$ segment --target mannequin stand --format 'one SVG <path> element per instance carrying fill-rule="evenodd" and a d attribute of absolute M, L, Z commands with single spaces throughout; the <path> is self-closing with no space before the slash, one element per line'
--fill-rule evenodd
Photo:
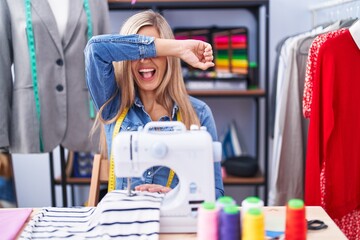
<path fill-rule="evenodd" d="M 67 180 L 66 171 L 66 163 L 65 154 L 65 150 L 60 144 L 60 157 L 61 175 L 60 182 L 62 191 L 62 195 L 63 207 L 68 207 L 67 196 L 67 191 L 66 186 L 67 188 L 67 183 L 66 178 Z M 51 192 L 52 206 L 56 208 L 56 201 L 55 186 L 56 184 L 54 174 L 54 161 L 53 152 L 50 152 L 49 155 L 50 178 L 51 180 Z M 73 186 L 71 186 L 72 194 L 72 199 L 74 205 L 73 192 Z"/>

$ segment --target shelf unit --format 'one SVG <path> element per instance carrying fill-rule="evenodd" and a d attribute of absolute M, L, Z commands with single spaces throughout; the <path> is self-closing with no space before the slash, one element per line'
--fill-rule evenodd
<path fill-rule="evenodd" d="M 267 139 L 268 133 L 268 83 L 269 71 L 268 67 L 269 51 L 269 0 L 227 0 L 223 1 L 209 0 L 184 0 L 180 1 L 160 0 L 138 0 L 133 6 L 130 0 L 108 0 L 110 11 L 123 11 L 152 9 L 161 13 L 166 10 L 181 10 L 208 9 L 212 10 L 221 9 L 245 9 L 250 11 L 255 17 L 257 21 L 256 38 L 256 44 L 258 48 L 257 55 L 257 59 L 259 63 L 259 68 L 263 74 L 261 89 L 249 90 L 189 90 L 189 94 L 196 97 L 205 98 L 246 98 L 253 99 L 255 103 L 256 120 L 255 127 L 255 146 L 256 158 L 263 160 L 263 171 L 259 171 L 255 177 L 249 178 L 244 178 L 228 176 L 223 179 L 224 185 L 251 186 L 255 186 L 255 194 L 258 194 L 258 187 L 264 187 L 264 198 L 265 204 L 267 203 L 268 183 L 268 143 Z M 63 205 L 67 207 L 67 199 L 66 186 L 70 185 L 72 189 L 74 185 L 87 185 L 91 182 L 89 178 L 78 178 L 66 177 L 65 171 L 62 171 L 62 177 L 53 179 L 52 184 L 52 188 L 56 185 L 62 185 L 63 201 Z M 264 41 L 264 52 L 260 55 L 260 31 L 263 31 Z M 260 13 L 260 8 L 264 8 L 263 28 L 260 27 L 261 14 Z M 260 139 L 260 126 L 262 129 L 263 139 Z M 261 153 L 259 146 L 263 146 Z M 52 191 L 53 199 L 56 197 Z M 256 76 L 261 76 L 260 71 Z M 66 166 L 62 164 L 62 170 Z M 260 105 L 262 102 L 262 111 Z"/>
<path fill-rule="evenodd" d="M 195 90 L 188 91 L 189 94 L 196 97 L 207 98 L 249 98 L 253 99 L 255 103 L 256 114 L 255 128 L 256 142 L 255 147 L 256 157 L 259 161 L 260 151 L 259 144 L 261 144 L 259 139 L 260 133 L 259 129 L 260 127 L 260 105 L 259 101 L 266 98 L 266 91 L 262 89 L 257 89 L 255 90 L 213 90 L 209 91 L 199 90 L 193 91 Z M 265 205 L 267 202 L 267 194 L 268 184 L 267 179 L 268 171 L 267 154 L 263 154 L 264 160 L 264 171 L 259 170 L 259 172 L 253 177 L 237 177 L 229 175 L 223 178 L 223 182 L 225 186 L 254 186 L 255 190 L 255 195 L 258 196 L 259 194 L 259 187 L 264 186 L 264 199 Z M 263 142 L 265 149 L 264 153 L 268 152 L 267 151 L 267 141 Z M 267 121 L 265 121 L 265 122 L 267 126 Z"/>

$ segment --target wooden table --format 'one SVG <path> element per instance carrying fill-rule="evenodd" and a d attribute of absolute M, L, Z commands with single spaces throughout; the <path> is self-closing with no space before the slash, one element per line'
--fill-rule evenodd
<path fill-rule="evenodd" d="M 324 221 L 328 226 L 329 228 L 315 231 L 308 230 L 307 240 L 319 240 L 323 239 L 330 240 L 338 240 L 347 239 L 345 235 L 341 231 L 328 215 L 321 207 L 306 207 L 306 218 L 309 220 L 316 219 Z M 265 229 L 268 230 L 273 229 L 271 230 L 277 229 L 284 230 L 285 222 L 285 207 L 264 207 L 265 219 Z M 181 239 L 182 240 L 192 239 L 196 239 L 196 233 L 191 233 L 187 234 L 185 233 L 183 234 L 160 234 L 160 239 L 163 240 Z M 38 209 L 34 209 L 32 213 L 27 222 L 30 221 L 31 217 L 35 215 Z"/>
<path fill-rule="evenodd" d="M 307 240 L 338 240 L 347 239 L 345 235 L 341 231 L 328 215 L 321 207 L 306 207 L 306 216 L 308 220 L 316 219 L 324 221 L 328 225 L 328 229 L 316 230 L 318 231 L 310 230 L 308 231 Z M 265 219 L 265 230 L 269 230 L 267 229 L 282 228 L 283 231 L 285 227 L 285 215 L 286 207 L 264 207 Z M 160 237 L 161 240 L 182 239 L 186 240 L 189 239 L 196 239 L 196 234 L 161 234 Z"/>

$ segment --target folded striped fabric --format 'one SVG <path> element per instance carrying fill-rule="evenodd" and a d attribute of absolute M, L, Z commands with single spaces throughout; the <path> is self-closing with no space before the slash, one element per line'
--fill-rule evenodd
<path fill-rule="evenodd" d="M 21 234 L 20 239 L 62 239 L 66 238 L 75 239 L 147 239 L 151 240 L 159 238 L 160 221 L 160 207 L 165 194 L 142 192 L 136 192 L 136 196 L 128 197 L 125 190 L 116 190 L 107 194 L 96 207 L 62 208 L 55 207 L 43 208 L 35 215 Z"/>

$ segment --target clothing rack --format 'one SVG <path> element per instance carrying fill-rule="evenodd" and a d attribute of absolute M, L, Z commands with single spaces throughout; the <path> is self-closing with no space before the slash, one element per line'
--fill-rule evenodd
<path fill-rule="evenodd" d="M 309 9 L 311 11 L 312 17 L 312 24 L 313 28 L 317 23 L 318 25 L 318 15 L 320 11 L 328 10 L 330 9 L 331 10 L 330 15 L 331 21 L 343 19 L 349 18 L 348 19 L 355 17 L 359 17 L 360 11 L 360 0 L 329 0 L 331 1 L 327 1 L 313 5 L 310 6 Z M 336 11 L 336 17 L 334 12 L 334 11 Z"/>

